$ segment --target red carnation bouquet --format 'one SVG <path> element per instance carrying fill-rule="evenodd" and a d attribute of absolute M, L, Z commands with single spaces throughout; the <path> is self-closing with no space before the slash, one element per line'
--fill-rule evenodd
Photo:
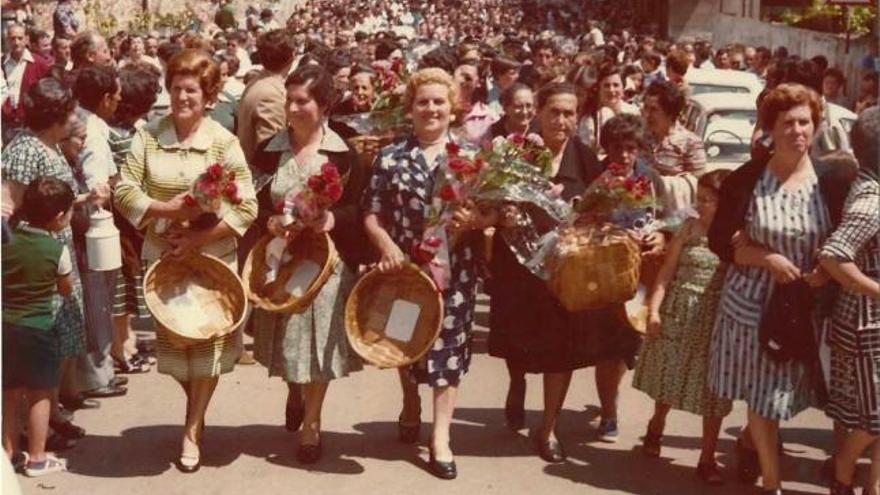
<path fill-rule="evenodd" d="M 298 228 L 301 224 L 313 222 L 317 220 L 342 197 L 343 191 L 342 179 L 337 168 L 333 163 L 327 162 L 322 165 L 319 171 L 308 178 L 305 187 L 296 192 L 291 192 L 286 195 L 280 209 L 284 217 L 284 227 Z"/>
<path fill-rule="evenodd" d="M 205 214 L 189 224 L 191 228 L 200 228 L 209 227 L 216 223 L 218 219 L 223 217 L 230 205 L 237 205 L 242 201 L 238 193 L 235 171 L 227 170 L 222 163 L 214 163 L 195 180 L 189 193 L 184 197 L 184 201 L 188 206 L 200 208 Z"/>

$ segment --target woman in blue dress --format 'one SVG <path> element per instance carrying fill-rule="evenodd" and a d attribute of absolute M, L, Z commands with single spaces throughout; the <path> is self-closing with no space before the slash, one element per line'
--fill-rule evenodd
<path fill-rule="evenodd" d="M 372 176 L 364 196 L 366 215 L 364 221 L 368 235 L 382 257 L 377 267 L 383 271 L 394 271 L 402 267 L 408 253 L 421 241 L 425 226 L 425 216 L 432 202 L 436 180 L 447 170 L 447 145 L 454 145 L 448 133 L 459 91 L 458 86 L 449 74 L 441 69 L 422 69 L 410 78 L 405 92 L 405 107 L 412 114 L 413 134 L 384 148 L 374 162 Z M 470 343 L 476 297 L 476 251 L 474 243 L 479 239 L 480 230 L 495 220 L 479 214 L 474 209 L 460 208 L 456 213 L 451 227 L 459 233 L 458 241 L 449 253 L 450 278 L 443 292 L 444 314 L 440 336 L 423 359 L 413 367 L 400 370 L 404 404 L 399 420 L 400 441 L 412 443 L 418 439 L 420 420 L 420 402 L 417 383 L 428 383 L 434 390 L 434 420 L 431 445 L 431 472 L 442 479 L 456 478 L 457 472 L 449 442 L 449 430 L 458 389 L 470 363 Z"/>
<path fill-rule="evenodd" d="M 723 205 L 710 229 L 709 246 L 722 260 L 731 263 L 723 288 L 710 353 L 709 385 L 720 398 L 746 401 L 748 405 L 748 434 L 742 437 L 741 455 L 757 456 L 760 463 L 764 491 L 768 494 L 782 493 L 778 450 L 778 429 L 780 420 L 788 420 L 816 402 L 816 382 L 819 377 L 818 360 L 773 360 L 759 342 L 759 329 L 772 289 L 802 280 L 813 286 L 821 285 L 823 280 L 816 270 L 816 250 L 821 247 L 832 227 L 834 198 L 847 190 L 823 165 L 811 163 L 809 152 L 815 130 L 821 120 L 821 107 L 816 92 L 797 84 L 783 84 L 768 93 L 760 107 L 760 119 L 772 136 L 775 148 L 769 160 L 752 160 L 733 172 L 722 185 L 719 203 Z"/>

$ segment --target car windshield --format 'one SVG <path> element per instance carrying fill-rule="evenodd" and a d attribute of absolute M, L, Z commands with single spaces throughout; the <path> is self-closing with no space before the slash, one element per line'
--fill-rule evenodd
<path fill-rule="evenodd" d="M 711 113 L 707 117 L 703 136 L 708 162 L 743 162 L 748 160 L 750 156 L 750 145 L 752 133 L 758 116 L 754 110 L 721 110 Z"/>
<path fill-rule="evenodd" d="M 719 85 L 715 84 L 699 83 L 689 83 L 690 88 L 693 95 L 704 94 L 729 93 L 746 94 L 750 92 L 749 88 L 742 86 Z"/>

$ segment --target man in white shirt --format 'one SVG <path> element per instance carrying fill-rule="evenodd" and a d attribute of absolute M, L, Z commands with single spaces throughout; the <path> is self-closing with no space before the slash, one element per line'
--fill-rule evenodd
<path fill-rule="evenodd" d="M 80 106 L 79 117 L 86 124 L 87 134 L 79 159 L 86 188 L 92 189 L 115 180 L 118 172 L 109 143 L 110 133 L 108 122 L 114 114 L 122 96 L 120 81 L 114 67 L 107 65 L 97 65 L 80 69 L 74 87 L 74 94 Z M 87 398 L 99 398 L 123 395 L 128 391 L 116 382 L 111 350 L 113 337 L 113 326 L 111 317 L 112 291 L 115 284 L 116 271 L 102 272 L 87 270 L 83 273 L 84 308 L 90 340 L 95 343 L 95 350 L 77 357 L 77 380 L 79 388 Z"/>
<path fill-rule="evenodd" d="M 49 66 L 41 61 L 35 59 L 27 47 L 27 40 L 25 28 L 21 25 L 14 24 L 7 29 L 6 46 L 10 50 L 2 63 L 2 67 L 7 86 L 6 91 L 7 98 L 2 103 L 3 131 L 3 143 L 7 144 L 24 124 L 24 110 L 21 100 L 30 88 L 49 71 Z"/>

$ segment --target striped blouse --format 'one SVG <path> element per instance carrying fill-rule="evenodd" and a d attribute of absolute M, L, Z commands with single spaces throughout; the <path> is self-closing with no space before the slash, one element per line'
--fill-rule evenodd
<path fill-rule="evenodd" d="M 222 219 L 241 237 L 257 216 L 257 203 L 250 172 L 236 137 L 210 118 L 204 118 L 192 139 L 188 148 L 184 148 L 178 140 L 172 119 L 168 116 L 151 122 L 137 131 L 132 141 L 130 150 L 121 169 L 121 180 L 115 191 L 115 204 L 124 215 L 137 229 L 147 229 L 141 257 L 147 261 L 155 261 L 170 245 L 160 237 L 163 224 L 145 216 L 153 201 L 167 201 L 179 194 L 190 190 L 194 181 L 213 163 L 221 163 L 236 174 L 236 183 L 242 202 L 228 209 Z M 203 248 L 203 252 L 214 255 L 230 263 L 235 260 L 236 242 L 235 237 L 227 237 Z"/>
<path fill-rule="evenodd" d="M 831 227 L 830 218 L 815 174 L 795 191 L 785 189 L 768 168 L 756 184 L 749 210 L 746 216 L 747 232 L 752 241 L 771 251 L 782 254 L 803 272 L 811 271 L 815 266 L 814 253 L 820 247 Z M 728 271 L 723 294 L 720 304 L 720 311 L 742 324 L 757 328 L 772 285 L 771 274 L 767 269 L 755 266 L 733 265 Z"/>

